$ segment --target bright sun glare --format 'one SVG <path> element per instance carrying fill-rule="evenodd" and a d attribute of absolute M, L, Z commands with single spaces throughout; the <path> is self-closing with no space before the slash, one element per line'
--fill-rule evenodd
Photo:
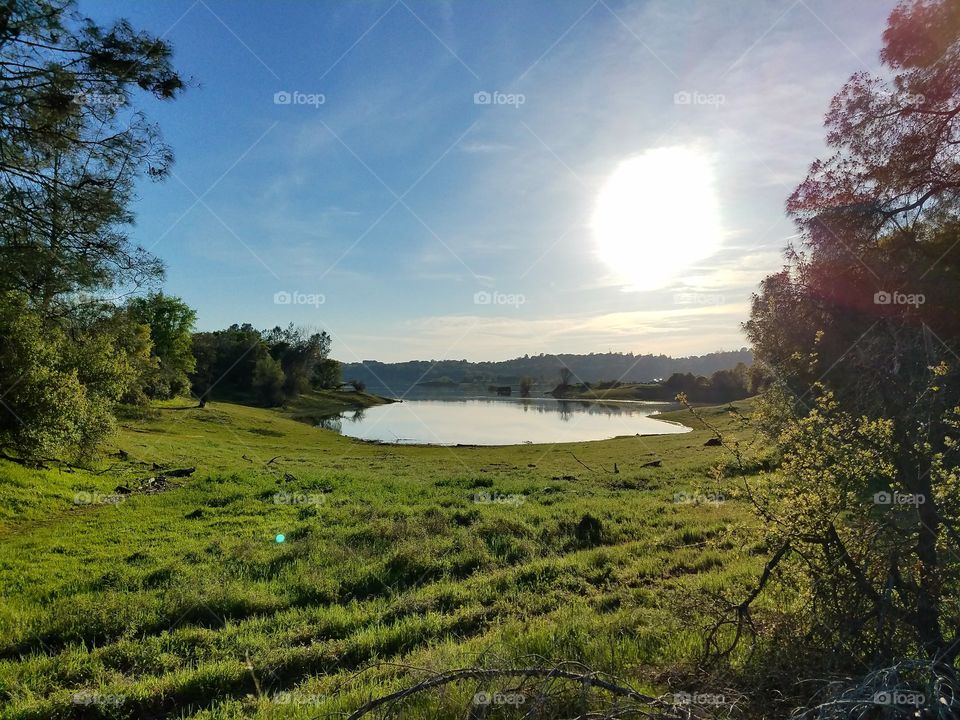
<path fill-rule="evenodd" d="M 650 290 L 665 286 L 693 264 L 715 253 L 720 247 L 722 231 L 711 166 L 705 157 L 693 149 L 682 147 L 655 148 L 621 162 L 600 190 L 590 224 L 596 241 L 599 256 L 632 290 Z"/>

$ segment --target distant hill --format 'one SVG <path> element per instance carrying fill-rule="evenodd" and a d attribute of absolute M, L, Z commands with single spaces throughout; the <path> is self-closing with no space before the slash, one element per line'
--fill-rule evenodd
<path fill-rule="evenodd" d="M 746 348 L 735 351 L 716 352 L 698 356 L 675 358 L 664 355 L 635 355 L 631 353 L 603 353 L 524 356 L 510 360 L 494 362 L 471 362 L 464 360 L 428 360 L 387 363 L 369 360 L 358 363 L 344 363 L 342 368 L 344 380 L 362 380 L 370 391 L 402 393 L 415 385 L 453 385 L 467 383 L 482 385 L 515 385 L 524 377 L 530 377 L 537 383 L 553 385 L 559 380 L 561 367 L 569 367 L 577 380 L 590 383 L 611 380 L 627 382 L 648 382 L 657 378 L 666 378 L 676 372 L 708 376 L 718 370 L 734 368 L 738 363 L 753 364 L 752 352 Z"/>

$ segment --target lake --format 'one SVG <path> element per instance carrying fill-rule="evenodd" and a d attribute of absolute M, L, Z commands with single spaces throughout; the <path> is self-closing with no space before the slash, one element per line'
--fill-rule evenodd
<path fill-rule="evenodd" d="M 656 413 L 676 409 L 675 404 L 636 402 L 603 402 L 533 398 L 526 399 L 490 398 L 461 398 L 457 399 L 426 399 L 410 400 L 348 412 L 322 420 L 321 426 L 358 439 L 391 443 L 451 445 L 506 445 L 510 444 L 572 442 L 605 439 L 626 435 L 650 435 L 688 432 L 688 427 L 651 417 Z"/>

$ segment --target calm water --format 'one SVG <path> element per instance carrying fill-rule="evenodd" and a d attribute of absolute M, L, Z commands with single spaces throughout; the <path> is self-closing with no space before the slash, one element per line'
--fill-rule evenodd
<path fill-rule="evenodd" d="M 472 399 L 411 400 L 349 412 L 324 420 L 322 426 L 359 439 L 396 443 L 503 445 L 510 444 L 567 442 L 604 439 L 625 435 L 684 433 L 689 428 L 650 417 L 653 413 L 675 409 L 671 404 L 633 402 L 607 403 L 545 399 L 512 399 L 470 398 Z"/>

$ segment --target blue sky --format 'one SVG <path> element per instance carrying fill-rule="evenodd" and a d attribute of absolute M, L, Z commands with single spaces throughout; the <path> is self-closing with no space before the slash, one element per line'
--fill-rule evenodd
<path fill-rule="evenodd" d="M 880 37 L 893 0 L 614 0 L 275 2 L 193 0 L 141 3 L 81 0 L 80 9 L 103 23 L 122 16 L 173 43 L 177 67 L 196 82 L 175 103 L 141 102 L 177 155 L 173 178 L 140 186 L 133 239 L 162 257 L 169 268 L 165 289 L 196 307 L 201 330 L 247 321 L 261 328 L 290 323 L 331 331 L 338 360 L 503 359 L 529 353 L 628 351 L 683 355 L 742 347 L 750 293 L 764 275 L 779 267 L 781 252 L 795 231 L 783 212 L 784 200 L 823 148 L 822 118 L 831 97 L 852 72 L 877 69 Z M 600 197 L 615 198 L 598 221 Z"/>

